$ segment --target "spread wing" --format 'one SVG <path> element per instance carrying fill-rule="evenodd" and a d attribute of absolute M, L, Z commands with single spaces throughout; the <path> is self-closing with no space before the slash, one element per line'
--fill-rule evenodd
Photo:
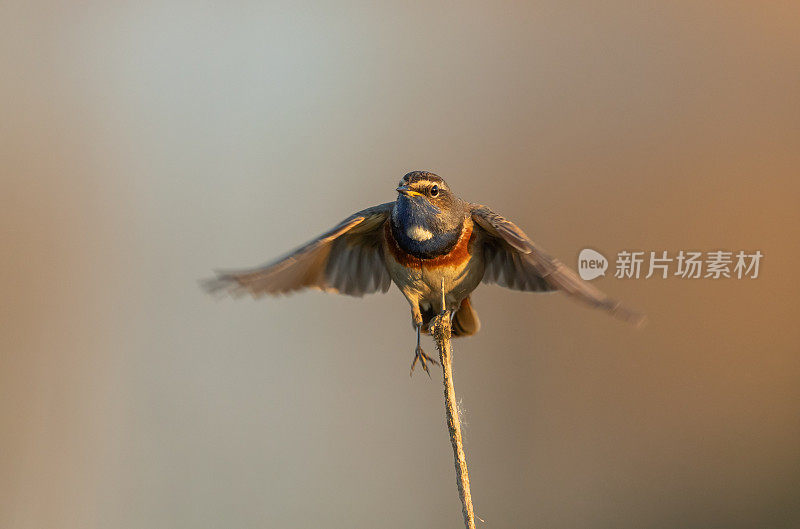
<path fill-rule="evenodd" d="M 474 205 L 472 211 L 473 222 L 486 234 L 483 251 L 486 265 L 483 282 L 495 283 L 508 288 L 526 291 L 547 291 L 560 290 L 590 305 L 607 311 L 618 318 L 640 326 L 645 320 L 645 315 L 625 307 L 619 302 L 610 298 L 602 292 L 579 278 L 576 273 L 538 247 L 518 226 L 492 211 L 486 206 Z"/>
<path fill-rule="evenodd" d="M 392 283 L 385 264 L 382 249 L 382 226 L 390 215 L 393 203 L 387 203 L 355 213 L 322 235 L 275 261 L 253 269 L 217 272 L 217 277 L 203 282 L 203 286 L 211 293 L 226 292 L 236 295 L 249 294 L 255 297 L 288 293 L 306 288 L 312 288 L 354 296 L 360 296 L 378 291 L 386 292 Z"/>

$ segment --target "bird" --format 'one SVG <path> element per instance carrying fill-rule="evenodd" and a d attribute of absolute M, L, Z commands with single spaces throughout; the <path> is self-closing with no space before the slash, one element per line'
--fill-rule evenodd
<path fill-rule="evenodd" d="M 480 321 L 470 299 L 472 292 L 482 283 L 493 283 L 514 290 L 536 292 L 561 292 L 637 326 L 645 321 L 645 315 L 625 306 L 579 278 L 576 273 L 539 247 L 516 225 L 486 206 L 461 200 L 440 176 L 427 171 L 412 171 L 403 176 L 397 187 L 395 200 L 356 212 L 316 238 L 275 260 L 256 268 L 215 272 L 217 276 L 202 282 L 205 289 L 212 293 L 227 293 L 235 297 L 248 294 L 255 296 L 288 294 L 308 288 L 357 297 L 376 292 L 387 292 L 393 282 L 410 304 L 412 326 L 416 333 L 416 344 L 410 375 L 418 362 L 430 377 L 429 364 L 439 364 L 421 348 L 420 335 L 431 333 L 431 323 L 437 315 L 450 313 L 453 337 L 473 336 L 480 328 Z"/>

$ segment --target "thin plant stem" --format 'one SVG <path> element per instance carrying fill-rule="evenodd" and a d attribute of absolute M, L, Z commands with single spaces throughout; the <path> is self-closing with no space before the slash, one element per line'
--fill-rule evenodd
<path fill-rule="evenodd" d="M 474 529 L 475 525 L 470 486 L 458 412 L 452 372 L 451 319 L 450 312 L 446 311 L 436 317 L 433 323 L 433 334 L 439 353 L 439 357 L 443 372 L 444 393 L 447 424 L 454 455 L 454 460 L 459 494 L 462 504 L 462 511 L 466 529 Z"/>

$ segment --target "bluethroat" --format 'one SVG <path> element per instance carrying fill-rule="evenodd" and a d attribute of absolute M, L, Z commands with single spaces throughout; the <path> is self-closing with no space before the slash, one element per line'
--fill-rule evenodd
<path fill-rule="evenodd" d="M 434 316 L 450 310 L 453 336 L 470 336 L 480 329 L 480 321 L 470 301 L 470 294 L 481 283 L 495 283 L 510 289 L 539 292 L 560 291 L 635 325 L 644 322 L 644 315 L 627 308 L 579 278 L 573 271 L 538 247 L 518 226 L 484 206 L 463 201 L 454 194 L 442 178 L 430 172 L 414 171 L 405 175 L 399 183 L 396 200 L 357 212 L 323 234 L 275 261 L 253 269 L 219 272 L 216 278 L 205 281 L 205 287 L 212 292 L 228 292 L 234 295 L 250 294 L 255 297 L 282 294 L 308 288 L 355 296 L 386 291 L 395 283 L 410 305 L 412 324 L 416 332 L 417 343 L 411 367 L 412 374 L 417 361 L 429 373 L 428 363 L 438 364 L 420 347 L 420 333 L 428 333 Z"/>

